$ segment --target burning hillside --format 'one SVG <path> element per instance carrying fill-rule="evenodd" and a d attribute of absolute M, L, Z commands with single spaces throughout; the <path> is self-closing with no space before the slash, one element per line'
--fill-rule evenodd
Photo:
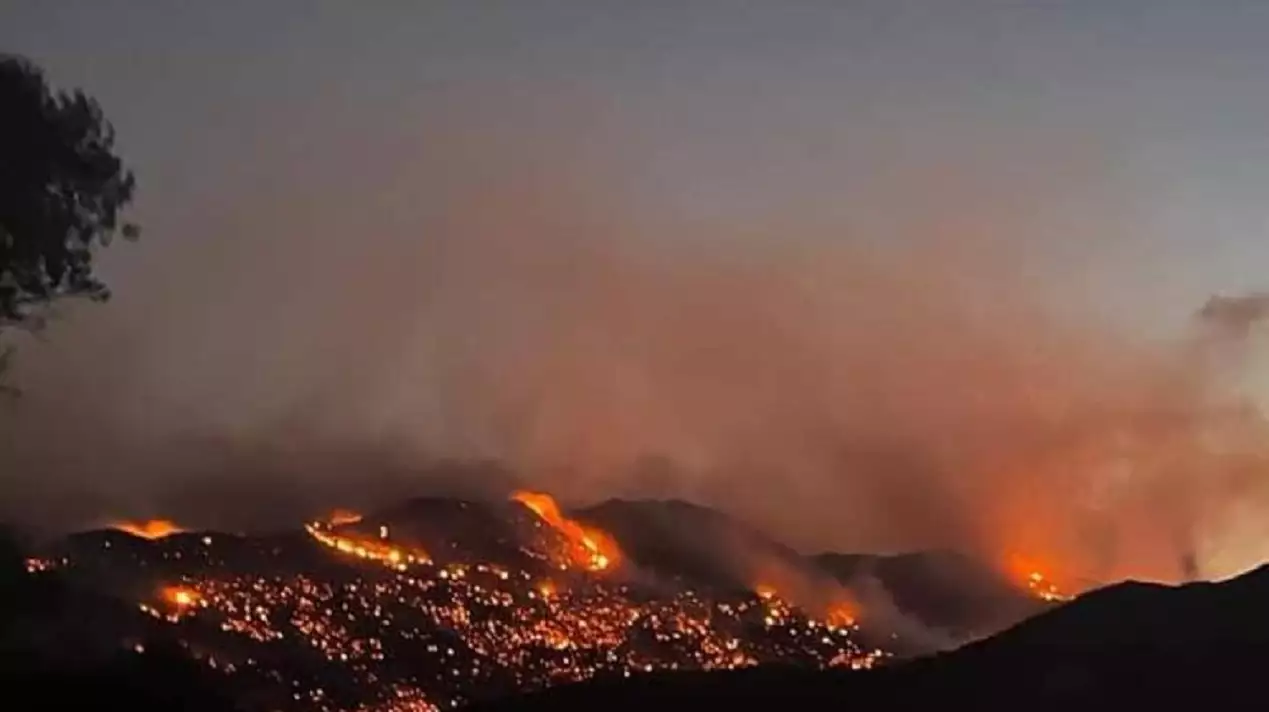
<path fill-rule="evenodd" d="M 511 498 L 527 507 L 563 537 L 567 548 L 564 558 L 574 564 L 596 572 L 610 570 L 619 560 L 619 549 L 615 541 L 607 534 L 593 527 L 587 527 L 563 515 L 554 499 L 548 494 L 522 491 L 513 494 Z"/>
<path fill-rule="evenodd" d="M 125 532 L 134 536 L 146 539 L 158 539 L 184 531 L 172 521 L 161 519 L 156 520 L 130 521 L 121 521 L 110 524 L 110 528 Z"/>
<path fill-rule="evenodd" d="M 420 498 L 371 516 L 339 511 L 303 526 L 303 535 L 267 538 L 173 532 L 163 537 L 140 535 L 130 543 L 111 532 L 80 538 L 44 564 L 135 599 L 142 612 L 169 626 L 192 655 L 223 675 L 252 710 L 421 710 L 445 707 L 589 678 L 626 676 L 660 670 L 716 670 L 777 663 L 813 668 L 874 666 L 894 651 L 905 646 L 840 582 L 824 589 L 832 594 L 817 601 L 769 580 L 754 580 L 739 588 L 732 579 L 678 576 L 674 557 L 660 559 L 628 532 L 624 540 L 581 518 L 565 513 L 548 494 L 517 492 L 505 503 Z M 1047 583 L 1036 581 L 1034 595 L 1047 596 Z M 640 555 L 637 561 L 624 554 L 627 544 Z"/>

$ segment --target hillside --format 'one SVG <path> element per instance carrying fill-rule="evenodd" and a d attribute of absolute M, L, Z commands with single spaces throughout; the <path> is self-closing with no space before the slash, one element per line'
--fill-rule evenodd
<path fill-rule="evenodd" d="M 951 553 L 929 552 L 896 556 L 831 554 L 810 558 L 723 512 L 685 502 L 613 500 L 574 512 L 562 510 L 547 495 L 521 492 L 506 501 L 419 497 L 367 514 L 342 512 L 265 535 L 182 530 L 170 522 L 134 523 L 71 535 L 48 546 L 28 566 L 86 593 L 40 630 L 53 633 L 67 626 L 84 640 L 66 645 L 66 651 L 94 651 L 100 661 L 133 654 L 139 641 L 166 640 L 176 645 L 178 659 L 196 661 L 245 712 L 424 711 L 492 701 L 587 680 L 608 684 L 637 675 L 646 689 L 731 694 L 732 679 L 774 685 L 783 678 L 806 680 L 807 690 L 877 679 L 830 675 L 822 671 L 865 669 L 954 644 L 954 623 L 974 632 L 1045 608 L 1024 588 L 1002 580 L 986 566 Z M 648 678 L 654 672 L 756 669 L 743 676 Z M 53 647 L 72 637 L 47 635 Z"/>
<path fill-rule="evenodd" d="M 930 551 L 888 555 L 847 554 L 829 553 L 814 556 L 813 561 L 848 587 L 865 591 L 872 589 L 884 592 L 897 610 L 927 626 L 961 638 L 975 638 L 998 632 L 1022 620 L 1043 612 L 1048 606 L 983 563 L 958 553 L 946 551 Z"/>
<path fill-rule="evenodd" d="M 868 672 L 823 672 L 770 668 L 729 673 L 662 675 L 621 682 L 576 685 L 477 709 L 492 712 L 529 712 L 535 710 L 687 710 L 738 705 L 791 707 L 799 710 L 840 709 L 858 705 L 871 711 L 946 708 L 1006 710 L 1124 710 L 1203 704 L 1222 709 L 1263 709 L 1267 701 L 1260 668 L 1269 652 L 1269 566 L 1223 583 L 1168 587 L 1131 582 L 1096 591 L 984 641 L 947 654 Z"/>

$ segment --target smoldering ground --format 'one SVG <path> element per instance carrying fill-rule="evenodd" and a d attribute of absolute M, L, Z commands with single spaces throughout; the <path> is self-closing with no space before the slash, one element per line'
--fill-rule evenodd
<path fill-rule="evenodd" d="M 678 496 L 731 510 L 800 548 L 855 550 L 960 548 L 1004 564 L 1021 557 L 1053 570 L 1096 579 L 1127 575 L 1173 578 L 1226 543 L 1225 514 L 1264 500 L 1264 424 L 1255 408 L 1213 384 L 1231 361 L 1210 356 L 1249 335 L 1233 328 L 1152 340 L 1103 319 L 1072 278 L 1113 236 L 1071 237 L 1060 217 L 1083 175 L 1060 162 L 1060 147 L 996 175 L 991 159 L 945 163 L 952 170 L 891 175 L 839 204 L 810 201 L 729 216 L 684 215 L 647 198 L 622 180 L 621 159 L 580 148 L 607 143 L 585 131 L 493 132 L 458 121 L 423 149 L 373 145 L 328 158 L 339 175 L 300 162 L 249 182 L 239 197 L 188 228 L 206 239 L 173 241 L 151 228 L 150 245 L 111 251 L 118 300 L 103 307 L 69 307 L 44 344 L 24 344 L 14 378 L 26 394 L 4 405 L 5 515 L 68 526 L 105 516 L 164 516 L 242 527 L 284 526 L 316 506 L 359 503 L 438 488 L 501 493 L 520 483 L 578 502 L 613 496 Z M 435 467 L 440 458 L 493 460 L 494 470 Z"/>

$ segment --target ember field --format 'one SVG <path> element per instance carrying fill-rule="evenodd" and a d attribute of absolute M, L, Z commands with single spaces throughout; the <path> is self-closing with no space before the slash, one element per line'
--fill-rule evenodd
<path fill-rule="evenodd" d="M 857 607 L 848 597 L 811 610 L 786 599 L 779 589 L 756 581 L 749 588 L 697 585 L 646 576 L 608 533 L 565 517 L 548 497 L 519 497 L 464 541 L 456 519 L 442 541 L 399 517 L 362 519 L 347 512 L 305 525 L 302 532 L 253 537 L 180 531 L 175 525 L 133 526 L 79 535 L 30 565 L 32 572 L 52 569 L 135 602 L 144 619 L 161 622 L 189 654 L 220 674 L 245 709 L 311 711 L 444 709 L 574 681 L 668 670 L 717 670 L 775 663 L 810 668 L 871 668 L 894 654 L 885 637 L 856 621 Z M 446 511 L 464 518 L 489 516 L 477 505 L 461 504 Z M 147 643 L 140 635 L 121 642 L 141 650 Z M 493 532 L 492 520 L 506 527 Z"/>

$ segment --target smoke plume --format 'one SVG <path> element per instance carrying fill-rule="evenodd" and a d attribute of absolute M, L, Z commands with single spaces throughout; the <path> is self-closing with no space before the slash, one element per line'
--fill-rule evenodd
<path fill-rule="evenodd" d="M 240 195 L 202 222 L 149 226 L 150 244 L 112 254 L 118 302 L 99 308 L 71 308 L 42 344 L 24 344 L 15 378 L 27 395 L 4 406 L 5 514 L 73 525 L 95 516 L 186 516 L 206 525 L 277 527 L 304 509 L 441 488 L 505 493 L 517 481 L 576 502 L 618 496 L 678 496 L 731 510 L 801 548 L 873 551 L 953 546 L 1003 563 L 1021 555 L 1071 577 L 1182 576 L 1181 562 L 1223 544 L 1221 524 L 1230 506 L 1264 500 L 1265 427 L 1256 410 L 1214 386 L 1213 345 L 1238 341 L 1266 311 L 1265 296 L 1214 300 L 1201 311 L 1212 332 L 1162 343 L 1112 325 L 1072 298 L 1070 244 L 1048 241 L 1072 180 L 1054 164 L 1001 178 L 965 170 L 950 180 L 890 176 L 833 206 L 812 203 L 705 217 L 677 212 L 620 179 L 622 158 L 591 150 L 613 138 L 553 130 L 517 136 L 457 122 L 432 128 L 426 151 L 369 142 L 314 167 L 306 156 L 244 180 Z M 500 464 L 475 470 L 443 464 L 473 459 Z"/>

